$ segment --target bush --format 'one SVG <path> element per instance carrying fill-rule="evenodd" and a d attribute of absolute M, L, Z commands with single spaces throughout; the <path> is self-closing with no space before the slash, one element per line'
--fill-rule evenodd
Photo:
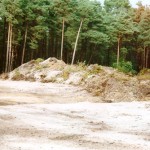
<path fill-rule="evenodd" d="M 133 68 L 132 63 L 130 61 L 124 62 L 126 61 L 122 61 L 122 63 L 121 61 L 117 67 L 117 63 L 115 63 L 114 62 L 113 67 L 116 68 L 120 71 L 126 73 L 136 74 L 137 73 Z"/>

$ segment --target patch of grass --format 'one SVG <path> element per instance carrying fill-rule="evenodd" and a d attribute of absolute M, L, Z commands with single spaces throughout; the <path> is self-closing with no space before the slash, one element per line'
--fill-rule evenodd
<path fill-rule="evenodd" d="M 62 79 L 63 77 L 65 81 L 66 80 L 68 79 L 71 72 L 70 70 L 64 69 L 62 75 Z"/>
<path fill-rule="evenodd" d="M 39 70 L 43 69 L 43 67 L 39 65 L 36 65 L 35 68 L 36 71 Z"/>
<path fill-rule="evenodd" d="M 86 66 L 85 62 L 78 62 L 77 65 L 77 71 L 82 71 L 87 69 L 87 64 Z"/>
<path fill-rule="evenodd" d="M 85 72 L 83 75 L 83 80 L 85 80 L 89 75 L 98 74 L 103 71 L 102 67 L 97 64 L 92 65 L 88 66 L 83 62 L 81 62 L 76 65 L 68 65 L 61 71 L 63 71 L 62 78 L 64 78 L 64 80 L 67 80 L 68 79 L 70 74 L 72 73 L 79 72 Z"/>
<path fill-rule="evenodd" d="M 141 70 L 137 77 L 139 80 L 150 80 L 150 69 L 145 68 Z"/>
<path fill-rule="evenodd" d="M 36 62 L 36 60 L 32 60 L 28 63 L 31 64 L 35 64 Z"/>
<path fill-rule="evenodd" d="M 89 72 L 85 72 L 83 75 L 83 80 L 86 80 L 90 74 Z"/>
<path fill-rule="evenodd" d="M 118 81 L 129 81 L 130 80 L 130 76 L 126 75 L 122 73 L 113 73 L 108 76 L 115 79 Z"/>
<path fill-rule="evenodd" d="M 23 80 L 24 79 L 24 75 L 20 73 L 18 69 L 16 69 L 12 78 L 12 80 Z"/>
<path fill-rule="evenodd" d="M 89 74 L 98 74 L 102 72 L 103 70 L 101 66 L 97 64 L 92 65 L 88 66 L 87 70 Z"/>
<path fill-rule="evenodd" d="M 85 71 L 87 67 L 85 64 L 86 63 L 79 63 L 76 65 L 68 65 L 61 71 L 63 72 L 61 77 L 65 79 L 63 80 L 67 80 L 68 79 L 70 74 L 72 73 Z"/>
<path fill-rule="evenodd" d="M 45 60 L 41 58 L 38 58 L 34 61 L 37 63 L 43 62 Z"/>
<path fill-rule="evenodd" d="M 136 77 L 140 80 L 150 80 L 150 74 L 143 74 L 145 75 L 140 75 Z"/>
<path fill-rule="evenodd" d="M 150 69 L 145 68 L 141 70 L 139 74 L 140 75 L 149 74 L 150 76 Z"/>

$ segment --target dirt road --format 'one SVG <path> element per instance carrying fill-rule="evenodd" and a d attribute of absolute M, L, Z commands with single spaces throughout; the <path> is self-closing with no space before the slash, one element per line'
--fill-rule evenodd
<path fill-rule="evenodd" d="M 150 102 L 115 103 L 98 103 L 99 99 L 92 96 L 80 88 L 68 85 L 33 83 L 21 81 L 17 82 L 9 81 L 0 81 L 0 150 L 73 150 L 150 150 Z"/>

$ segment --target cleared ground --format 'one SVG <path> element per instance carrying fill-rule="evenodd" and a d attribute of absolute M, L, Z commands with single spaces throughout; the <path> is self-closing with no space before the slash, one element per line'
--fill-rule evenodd
<path fill-rule="evenodd" d="M 68 85 L 56 84 L 47 84 L 19 81 L 0 81 L 0 150 L 61 150 L 59 149 L 67 150 L 150 150 L 150 102 L 115 103 L 98 103 L 99 99 L 92 96 L 80 88 Z"/>

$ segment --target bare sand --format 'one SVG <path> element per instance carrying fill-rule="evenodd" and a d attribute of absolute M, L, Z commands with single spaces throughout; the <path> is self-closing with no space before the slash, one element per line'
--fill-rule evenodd
<path fill-rule="evenodd" d="M 105 103 L 101 103 L 97 97 L 94 97 L 81 88 L 68 85 L 48 83 L 29 82 L 21 81 L 0 81 L 0 150 L 73 150 L 150 150 L 150 102 L 135 102 Z"/>

